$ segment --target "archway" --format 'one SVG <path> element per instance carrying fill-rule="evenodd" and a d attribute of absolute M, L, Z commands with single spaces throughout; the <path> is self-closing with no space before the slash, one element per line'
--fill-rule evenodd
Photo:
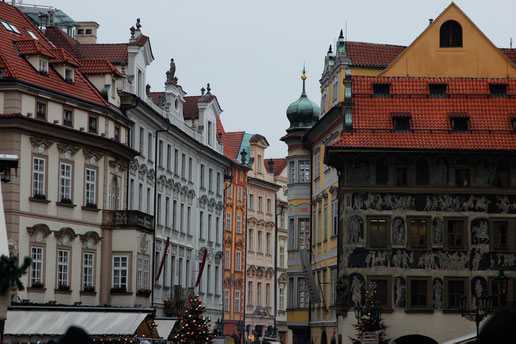
<path fill-rule="evenodd" d="M 398 338 L 393 341 L 392 344 L 438 344 L 438 342 L 429 337 L 420 335 L 407 335 Z"/>

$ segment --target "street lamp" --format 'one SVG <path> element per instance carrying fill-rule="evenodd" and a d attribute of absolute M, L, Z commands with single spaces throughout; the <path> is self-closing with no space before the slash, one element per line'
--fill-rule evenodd
<path fill-rule="evenodd" d="M 459 297 L 459 304 L 461 312 L 461 316 L 465 318 L 470 321 L 474 321 L 476 325 L 476 333 L 478 338 L 479 330 L 479 326 L 480 322 L 486 318 L 490 312 L 491 308 L 492 297 L 487 295 L 488 294 L 484 291 L 480 297 L 477 297 L 477 302 L 475 310 L 467 310 L 466 307 L 467 303 L 467 299 L 465 295 L 461 293 Z"/>
<path fill-rule="evenodd" d="M 356 317 L 358 324 L 360 324 L 360 321 L 362 317 L 363 311 L 361 306 L 357 305 L 354 308 L 355 317 Z"/>

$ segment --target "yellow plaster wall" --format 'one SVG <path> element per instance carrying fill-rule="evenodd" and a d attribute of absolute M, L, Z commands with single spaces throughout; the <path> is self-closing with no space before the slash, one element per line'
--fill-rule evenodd
<path fill-rule="evenodd" d="M 386 70 L 380 74 L 384 76 L 447 77 L 489 77 L 493 78 L 508 77 L 516 77 L 516 66 L 510 62 L 457 6 L 453 2 Z M 441 25 L 448 20 L 455 20 L 462 26 L 463 34 L 463 48 L 439 48 L 439 34 Z"/>

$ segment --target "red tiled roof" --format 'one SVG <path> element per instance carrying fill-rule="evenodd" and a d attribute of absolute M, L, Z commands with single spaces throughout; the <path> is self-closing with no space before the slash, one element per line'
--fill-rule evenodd
<path fill-rule="evenodd" d="M 75 46 L 79 44 L 77 41 L 57 27 L 50 26 L 46 28 L 44 35 L 57 47 L 63 48 L 73 55 L 76 56 Z"/>
<path fill-rule="evenodd" d="M 53 60 L 49 61 L 54 64 L 65 63 L 69 64 L 76 67 L 79 67 L 81 63 L 75 59 L 72 55 L 68 53 L 65 49 L 61 48 L 52 48 L 54 49 L 50 49 L 55 57 Z"/>
<path fill-rule="evenodd" d="M 273 165 L 274 171 L 274 175 L 280 175 L 287 165 L 287 158 L 280 158 L 276 159 L 272 159 L 274 163 L 274 167 Z"/>
<path fill-rule="evenodd" d="M 164 103 L 165 99 L 165 92 L 150 92 L 148 95 L 151 100 L 157 105 L 161 105 Z"/>
<path fill-rule="evenodd" d="M 226 133 L 227 137 L 228 155 L 229 153 L 230 157 L 238 161 L 240 161 L 240 156 L 238 156 L 238 154 L 240 150 L 241 143 L 245 133 L 244 131 L 240 131 L 236 132 L 230 132 Z"/>
<path fill-rule="evenodd" d="M 81 66 L 80 67 L 80 71 L 85 74 L 112 74 L 119 77 L 124 77 L 107 59 L 84 59 L 80 61 Z"/>
<path fill-rule="evenodd" d="M 399 56 L 402 51 L 407 47 L 404 46 L 359 42 L 346 41 L 346 47 L 347 55 L 350 57 L 352 64 L 357 66 L 380 67 L 386 67 Z"/>
<path fill-rule="evenodd" d="M 505 54 L 515 65 L 516 63 L 516 49 L 512 48 L 499 48 L 501 52 Z"/>
<path fill-rule="evenodd" d="M 185 103 L 183 107 L 183 113 L 184 119 L 189 119 L 198 118 L 199 114 L 198 103 L 203 102 L 210 103 L 214 98 L 215 100 L 215 96 L 211 94 L 207 94 L 203 96 L 188 96 L 183 99 L 185 99 Z"/>
<path fill-rule="evenodd" d="M 48 71 L 48 76 L 39 74 L 29 63 L 25 58 L 18 53 L 13 43 L 17 41 L 17 47 L 23 49 L 27 54 L 34 51 L 30 49 L 38 49 L 53 56 L 51 50 L 55 48 L 29 18 L 18 9 L 4 2 L 0 2 L 0 18 L 8 21 L 17 27 L 21 34 L 10 33 L 2 26 L 0 26 L 0 63 L 9 67 L 4 75 L 3 79 L 12 78 L 45 89 L 73 97 L 105 107 L 113 108 L 102 97 L 92 84 L 80 73 L 76 73 L 73 84 L 67 82 L 50 67 Z M 38 39 L 37 41 L 32 38 L 25 29 L 29 29 L 34 33 Z M 119 110 L 115 110 L 120 114 Z"/>
<path fill-rule="evenodd" d="M 444 78 L 375 77 L 364 77 L 356 76 L 352 78 L 353 124 L 353 134 L 345 134 L 341 137 L 329 147 L 355 148 L 430 149 L 489 150 L 516 150 L 516 136 L 510 120 L 512 115 L 516 114 L 516 79 Z M 392 113 L 411 114 L 411 131 L 407 133 L 393 132 Z M 469 117 L 469 131 L 465 133 L 452 132 L 450 118 L 458 115 Z M 428 85 L 435 83 L 447 85 L 446 98 L 442 99 L 430 98 Z M 390 98 L 374 98 L 372 85 L 376 83 L 390 83 Z M 507 84 L 507 98 L 491 98 L 489 86 L 491 83 Z"/>
<path fill-rule="evenodd" d="M 127 43 L 112 43 L 110 44 L 80 44 L 76 46 L 77 51 L 79 59 L 92 59 L 105 58 L 110 62 L 114 64 L 119 64 L 128 61 L 128 52 Z"/>
<path fill-rule="evenodd" d="M 281 136 L 280 140 L 284 140 L 291 137 L 300 137 L 305 133 L 302 131 L 294 131 L 296 132 L 292 132 L 288 133 L 282 137 Z"/>
<path fill-rule="evenodd" d="M 38 41 L 31 37 L 28 39 L 22 39 L 13 41 L 17 50 L 19 54 L 23 56 L 32 55 L 41 55 L 46 56 L 50 58 L 54 58 L 53 53 L 45 46 Z"/>

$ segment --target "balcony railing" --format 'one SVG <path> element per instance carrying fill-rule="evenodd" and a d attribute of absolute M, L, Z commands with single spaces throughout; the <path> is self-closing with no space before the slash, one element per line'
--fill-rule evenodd
<path fill-rule="evenodd" d="M 153 231 L 153 216 L 139 211 L 133 210 L 103 210 L 103 226 L 110 226 L 120 228 L 128 228 L 132 229 L 137 228 L 150 231 Z"/>

